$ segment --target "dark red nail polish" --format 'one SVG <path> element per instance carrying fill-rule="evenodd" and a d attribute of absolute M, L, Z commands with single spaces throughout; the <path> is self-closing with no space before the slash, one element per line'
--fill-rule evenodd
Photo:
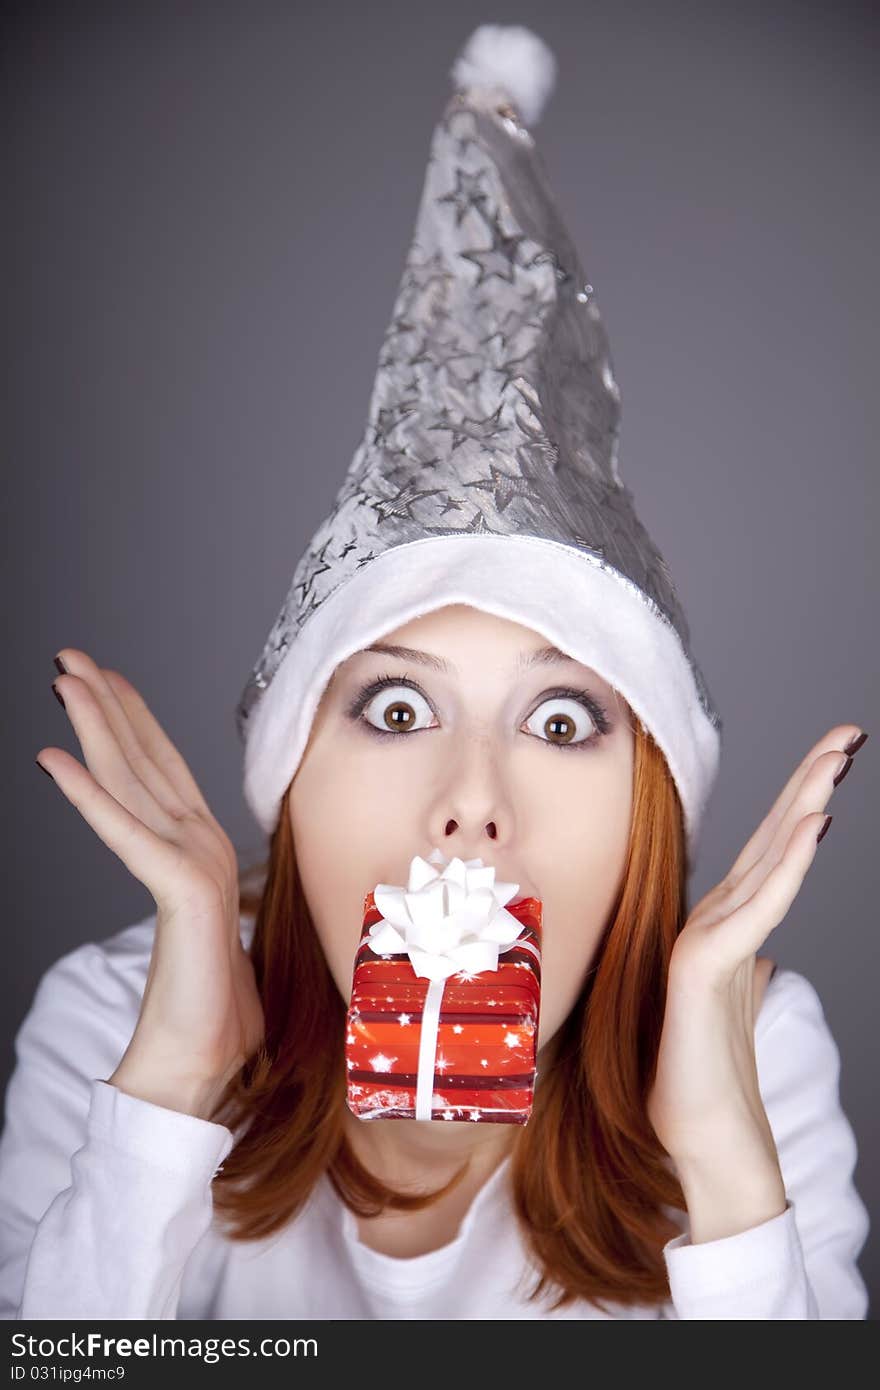
<path fill-rule="evenodd" d="M 58 655 L 53 658 L 53 659 L 57 669 L 62 674 L 67 674 L 69 673 L 68 669 Z"/>
<path fill-rule="evenodd" d="M 66 711 L 66 706 L 63 698 L 53 682 L 52 687 L 54 694 L 61 705 Z"/>
<path fill-rule="evenodd" d="M 847 774 L 851 767 L 853 762 L 853 758 L 851 755 L 839 773 L 833 780 L 833 785 L 836 786 L 840 783 Z"/>
<path fill-rule="evenodd" d="M 35 759 L 36 765 L 49 776 L 54 781 L 55 780 L 51 773 L 40 763 L 38 759 Z"/>
<path fill-rule="evenodd" d="M 863 745 L 869 736 L 866 732 L 862 732 L 861 734 L 853 738 L 845 747 L 843 751 L 851 755 L 856 753 Z"/>
<path fill-rule="evenodd" d="M 828 815 L 822 828 L 817 836 L 817 845 L 823 839 L 829 828 L 833 817 Z"/>

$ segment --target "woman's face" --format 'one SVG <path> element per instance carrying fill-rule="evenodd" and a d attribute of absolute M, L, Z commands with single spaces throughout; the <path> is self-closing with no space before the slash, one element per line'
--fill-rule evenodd
<path fill-rule="evenodd" d="M 364 649 L 339 665 L 325 690 L 289 798 L 292 833 L 306 899 L 331 972 L 345 1001 L 350 1000 L 354 959 L 361 933 L 364 895 L 379 882 L 406 885 L 413 855 L 427 856 L 436 845 L 448 857 L 479 858 L 495 867 L 497 879 L 520 884 L 516 896 L 535 895 L 543 901 L 542 984 L 538 1048 L 550 1041 L 576 1001 L 622 881 L 631 823 L 634 740 L 629 707 L 603 679 L 576 661 L 547 654 L 548 642 L 534 630 L 459 603 L 425 615 L 390 632 L 376 646 L 414 649 L 404 653 Z"/>

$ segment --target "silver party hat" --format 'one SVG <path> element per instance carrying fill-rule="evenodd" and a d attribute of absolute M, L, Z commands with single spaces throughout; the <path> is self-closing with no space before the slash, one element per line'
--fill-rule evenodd
<path fill-rule="evenodd" d="M 555 81 L 555 58 L 542 40 L 523 27 L 483 25 L 473 34 L 451 70 L 455 89 L 433 134 L 417 221 L 390 324 L 383 340 L 364 433 L 332 508 L 296 566 L 291 587 L 236 708 L 236 724 L 245 746 L 245 795 L 263 829 L 274 829 L 281 797 L 298 764 L 321 693 L 338 662 L 403 622 L 447 603 L 466 602 L 533 627 L 619 689 L 661 745 L 680 792 L 692 855 L 699 822 L 717 770 L 722 725 L 690 646 L 689 628 L 666 564 L 640 521 L 618 466 L 620 398 L 596 293 L 559 216 L 531 130 Z"/>

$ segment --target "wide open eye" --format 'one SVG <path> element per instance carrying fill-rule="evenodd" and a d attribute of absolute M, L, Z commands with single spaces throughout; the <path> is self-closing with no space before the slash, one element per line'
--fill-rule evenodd
<path fill-rule="evenodd" d="M 586 707 L 580 700 L 567 697 L 554 696 L 543 701 L 526 722 L 529 731 L 553 746 L 560 747 L 578 746 L 592 741 L 593 736 L 598 736 L 600 731 Z"/>
<path fill-rule="evenodd" d="M 406 683 L 388 686 L 372 696 L 365 706 L 362 717 L 376 730 L 383 733 L 406 733 L 426 725 L 418 722 L 426 713 L 429 720 L 432 712 L 424 697 Z"/>

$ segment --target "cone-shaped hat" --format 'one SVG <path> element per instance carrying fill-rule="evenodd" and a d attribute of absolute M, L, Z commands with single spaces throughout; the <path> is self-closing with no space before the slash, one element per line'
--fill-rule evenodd
<path fill-rule="evenodd" d="M 405 621 L 450 603 L 467 603 L 531 627 L 620 690 L 663 750 L 682 801 L 690 858 L 720 757 L 721 723 L 691 649 L 687 621 L 665 562 L 639 520 L 618 466 L 620 396 L 597 298 L 562 222 L 531 131 L 555 80 L 555 57 L 538 37 L 522 27 L 483 25 L 473 34 L 452 68 L 454 92 L 434 132 L 415 230 L 379 359 L 365 432 L 331 509 L 296 566 L 289 592 L 239 701 L 235 721 L 245 745 L 245 796 L 263 829 L 274 830 L 281 798 L 299 763 L 322 691 L 338 663 Z"/>

